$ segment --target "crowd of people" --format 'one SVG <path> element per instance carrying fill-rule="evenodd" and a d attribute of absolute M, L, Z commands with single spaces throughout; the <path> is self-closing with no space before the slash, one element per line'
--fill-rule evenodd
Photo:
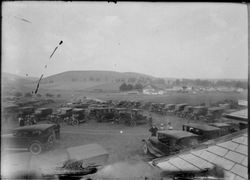
<path fill-rule="evenodd" d="M 149 123 L 150 127 L 149 131 L 151 132 L 151 136 L 156 136 L 158 131 L 171 130 L 173 130 L 173 128 L 171 124 L 171 122 L 169 122 L 168 121 L 167 126 L 163 123 L 161 123 L 159 127 L 155 126 L 157 125 L 153 123 L 153 120 L 151 114 L 149 116 Z"/>
<path fill-rule="evenodd" d="M 21 127 L 26 125 L 30 125 L 37 124 L 37 122 L 34 116 L 28 115 L 24 117 L 20 115 L 18 118 L 19 126 Z"/>

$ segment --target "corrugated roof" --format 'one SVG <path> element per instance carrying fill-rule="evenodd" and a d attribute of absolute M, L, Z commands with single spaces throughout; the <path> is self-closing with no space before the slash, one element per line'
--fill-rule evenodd
<path fill-rule="evenodd" d="M 242 110 L 233 112 L 225 115 L 226 117 L 230 118 L 234 118 L 239 119 L 248 120 L 248 109 L 244 109 Z"/>
<path fill-rule="evenodd" d="M 236 133 L 233 135 L 225 136 L 224 141 L 222 137 L 215 141 L 211 144 L 206 147 L 203 147 L 195 150 L 193 149 L 190 150 L 171 157 L 163 158 L 153 161 L 153 164 L 165 171 L 191 171 L 204 170 L 207 168 L 211 168 L 217 165 L 223 168 L 225 175 L 225 179 L 235 180 L 239 179 L 248 180 L 248 150 L 247 152 L 248 144 L 248 136 L 246 131 L 242 131 L 244 132 Z"/>

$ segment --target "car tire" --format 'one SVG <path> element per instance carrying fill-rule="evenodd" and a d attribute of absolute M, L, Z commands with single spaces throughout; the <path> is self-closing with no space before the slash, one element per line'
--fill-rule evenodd
<path fill-rule="evenodd" d="M 146 142 L 144 142 L 143 145 L 143 151 L 145 155 L 149 154 L 148 146 Z"/>
<path fill-rule="evenodd" d="M 78 126 L 79 125 L 79 121 L 77 120 L 73 120 L 72 122 L 72 126 Z"/>
<path fill-rule="evenodd" d="M 49 136 L 47 141 L 48 145 L 47 149 L 48 148 L 52 148 L 55 143 L 56 137 L 55 131 L 53 131 L 53 134 Z"/>
<path fill-rule="evenodd" d="M 42 147 L 41 143 L 37 142 L 35 142 L 31 144 L 29 148 L 29 150 L 32 154 L 37 155 L 41 153 L 42 151 Z"/>

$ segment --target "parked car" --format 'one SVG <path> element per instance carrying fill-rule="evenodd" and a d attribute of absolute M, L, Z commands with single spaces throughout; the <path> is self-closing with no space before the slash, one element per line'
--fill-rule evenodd
<path fill-rule="evenodd" d="M 175 108 L 175 104 L 168 104 L 166 105 L 165 106 L 163 109 L 164 113 L 165 114 L 174 112 Z"/>
<path fill-rule="evenodd" d="M 196 120 L 205 120 L 205 117 L 207 113 L 207 110 L 208 108 L 204 106 L 197 106 L 193 107 L 193 112 L 191 116 L 191 119 Z"/>
<path fill-rule="evenodd" d="M 175 107 L 174 114 L 178 116 L 180 116 L 181 113 L 187 105 L 186 103 L 181 103 L 183 104 L 177 104 Z"/>
<path fill-rule="evenodd" d="M 212 126 L 205 124 L 191 123 L 187 123 L 189 124 L 184 124 L 183 127 L 183 131 L 187 131 L 193 133 L 197 135 L 199 135 L 199 140 L 203 141 L 216 138 L 220 136 L 221 132 L 220 134 L 220 128 Z"/>
<path fill-rule="evenodd" d="M 190 119 L 190 117 L 193 111 L 193 106 L 185 106 L 183 111 L 180 113 L 180 117 L 185 118 L 186 118 Z"/>
<path fill-rule="evenodd" d="M 222 136 L 235 132 L 239 129 L 238 125 L 234 123 L 221 123 L 217 122 L 219 123 L 211 123 L 208 125 L 213 126 L 219 128 L 220 128 L 220 136 Z"/>
<path fill-rule="evenodd" d="M 152 136 L 147 139 L 143 139 L 143 150 L 145 154 L 149 154 L 149 153 L 157 157 L 172 155 L 179 152 L 182 149 L 198 145 L 198 135 L 189 132 L 178 130 L 166 130 L 164 131 L 159 131 L 157 132 L 157 136 Z"/>
<path fill-rule="evenodd" d="M 223 113 L 224 113 L 224 108 L 222 107 L 211 107 L 213 108 L 208 108 L 207 115 L 205 117 L 206 120 L 210 122 L 213 122 L 217 119 L 221 118 Z"/>
<path fill-rule="evenodd" d="M 36 110 L 35 111 L 34 115 L 37 121 L 48 120 L 49 116 L 50 115 L 51 115 L 53 111 L 52 108 L 39 108 Z"/>
<path fill-rule="evenodd" d="M 80 125 L 78 124 L 84 122 L 87 120 L 87 111 L 86 109 L 78 108 L 74 108 L 72 114 L 72 120 L 71 124 L 74 126 Z"/>
<path fill-rule="evenodd" d="M 143 110 L 141 109 L 132 109 L 131 112 L 132 116 L 130 124 L 131 126 L 135 126 L 139 124 L 143 124 L 148 122 L 148 120 L 147 116 L 143 115 Z"/>
<path fill-rule="evenodd" d="M 4 150 L 13 149 L 28 149 L 31 153 L 36 155 L 40 154 L 44 150 L 52 148 L 55 142 L 55 140 L 60 138 L 60 126 L 55 124 L 35 124 L 37 125 L 33 125 L 21 127 L 14 129 L 11 134 L 4 134 L 0 137 L 2 137 L 2 145 Z"/>

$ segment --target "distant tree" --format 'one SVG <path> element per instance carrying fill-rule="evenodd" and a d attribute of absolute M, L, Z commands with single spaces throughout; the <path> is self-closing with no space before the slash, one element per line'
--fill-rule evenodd
<path fill-rule="evenodd" d="M 57 94 L 57 98 L 60 98 L 61 96 L 61 94 Z"/>
<path fill-rule="evenodd" d="M 53 97 L 55 95 L 48 93 L 46 93 L 46 97 Z"/>
<path fill-rule="evenodd" d="M 95 78 L 95 81 L 99 82 L 100 80 L 100 78 Z"/>
<path fill-rule="evenodd" d="M 76 78 L 72 78 L 72 82 L 74 82 L 78 80 Z"/>
<path fill-rule="evenodd" d="M 163 84 L 165 84 L 165 80 L 162 78 L 158 78 L 154 80 L 154 83 Z"/>
<path fill-rule="evenodd" d="M 93 77 L 89 77 L 89 81 L 94 81 L 94 78 Z"/>
<path fill-rule="evenodd" d="M 130 91 L 134 89 L 132 88 L 134 88 L 132 84 L 128 84 L 127 87 L 127 91 Z"/>
<path fill-rule="evenodd" d="M 136 78 L 128 78 L 128 83 L 135 83 L 136 82 Z"/>
<path fill-rule="evenodd" d="M 183 86 L 182 89 L 185 91 L 187 88 L 187 86 Z"/>
<path fill-rule="evenodd" d="M 140 91 L 142 91 L 143 87 L 143 85 L 139 83 L 137 83 L 136 85 L 135 83 L 134 89 Z"/>
<path fill-rule="evenodd" d="M 126 83 L 122 83 L 119 88 L 121 92 L 122 91 L 127 91 L 127 84 Z"/>
<path fill-rule="evenodd" d="M 31 93 L 27 93 L 26 92 L 25 97 L 32 97 L 32 94 Z"/>
<path fill-rule="evenodd" d="M 180 84 L 180 80 L 178 79 L 176 79 L 174 84 L 177 86 L 181 85 Z"/>
<path fill-rule="evenodd" d="M 22 93 L 20 92 L 16 92 L 14 96 L 19 97 L 23 96 L 22 95 Z"/>

